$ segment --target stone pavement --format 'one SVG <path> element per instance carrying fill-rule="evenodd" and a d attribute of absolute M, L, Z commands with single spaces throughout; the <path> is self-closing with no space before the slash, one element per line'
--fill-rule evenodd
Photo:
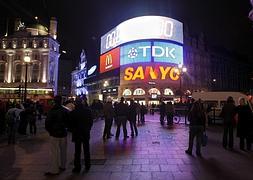
<path fill-rule="evenodd" d="M 65 179 L 110 180 L 147 180 L 151 179 L 164 180 L 176 179 L 189 180 L 193 179 L 200 180 L 224 180 L 253 180 L 253 152 L 241 152 L 238 147 L 238 140 L 235 141 L 235 151 L 229 151 L 222 148 L 221 143 L 221 127 L 208 127 L 207 133 L 209 138 L 207 147 L 202 148 L 202 158 L 185 154 L 184 150 L 187 148 L 188 140 L 188 127 L 183 124 L 177 124 L 171 129 L 160 126 L 158 114 L 154 116 L 147 116 L 147 120 L 145 126 L 139 126 L 139 136 L 134 138 L 130 138 L 124 141 L 121 133 L 120 139 L 118 141 L 113 138 L 105 142 L 102 141 L 103 121 L 99 121 L 95 122 L 92 130 L 91 144 L 92 160 L 92 167 L 88 173 L 83 172 L 78 175 L 73 175 L 71 171 L 73 167 L 73 144 L 70 137 L 68 144 L 68 159 L 67 170 L 56 177 L 45 177 L 44 173 L 47 169 L 47 165 L 49 161 L 48 142 L 48 136 L 46 132 L 42 131 L 35 137 L 31 137 L 20 139 L 16 145 L 7 146 L 4 142 L 0 144 L 0 179 L 20 179 L 24 180 L 57 179 Z M 111 130 L 115 133 L 115 127 Z"/>

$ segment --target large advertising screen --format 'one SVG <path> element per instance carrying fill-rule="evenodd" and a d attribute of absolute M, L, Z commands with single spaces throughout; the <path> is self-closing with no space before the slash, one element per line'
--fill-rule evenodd
<path fill-rule="evenodd" d="M 120 66 L 128 64 L 146 62 L 161 62 L 175 64 L 183 64 L 183 46 L 168 42 L 157 41 L 153 40 L 155 41 L 148 41 L 131 43 L 124 46 L 120 47 Z"/>
<path fill-rule="evenodd" d="M 116 48 L 108 52 L 101 56 L 100 57 L 100 73 L 102 73 L 118 68 L 120 64 L 120 48 Z"/>
<path fill-rule="evenodd" d="M 100 53 L 102 54 L 122 44 L 133 41 L 138 40 L 153 39 L 157 39 L 168 40 L 183 44 L 183 24 L 176 20 L 167 17 L 157 16 L 142 16 L 140 17 L 133 18 L 123 22 L 107 33 L 101 37 L 101 48 Z"/>

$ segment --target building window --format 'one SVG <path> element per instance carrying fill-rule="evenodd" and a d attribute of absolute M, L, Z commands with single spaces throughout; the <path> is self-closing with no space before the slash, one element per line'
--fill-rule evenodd
<path fill-rule="evenodd" d="M 6 65 L 2 63 L 1 65 L 0 63 L 0 82 L 4 82 L 5 66 Z"/>
<path fill-rule="evenodd" d="M 125 89 L 123 92 L 123 96 L 131 96 L 132 94 L 131 90 L 129 89 Z"/>
<path fill-rule="evenodd" d="M 145 95 L 145 91 L 141 88 L 138 88 L 134 90 L 133 95 Z"/>
<path fill-rule="evenodd" d="M 164 91 L 164 95 L 174 95 L 173 91 L 169 88 L 165 88 Z"/>
<path fill-rule="evenodd" d="M 160 91 L 156 88 L 152 88 L 148 91 L 150 95 L 154 94 L 161 95 Z"/>
<path fill-rule="evenodd" d="M 17 64 L 15 70 L 16 70 L 15 73 L 15 82 L 20 82 L 21 80 L 21 76 L 22 68 L 21 64 Z"/>
<path fill-rule="evenodd" d="M 32 82 L 38 82 L 39 72 L 39 65 L 38 64 L 34 64 L 32 68 Z"/>

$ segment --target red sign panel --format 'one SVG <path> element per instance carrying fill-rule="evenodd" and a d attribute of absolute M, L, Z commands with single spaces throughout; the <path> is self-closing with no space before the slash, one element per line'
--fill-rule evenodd
<path fill-rule="evenodd" d="M 118 48 L 120 47 L 116 48 L 106 53 L 101 56 L 100 57 L 100 73 L 102 73 L 118 68 L 120 65 L 120 48 Z"/>

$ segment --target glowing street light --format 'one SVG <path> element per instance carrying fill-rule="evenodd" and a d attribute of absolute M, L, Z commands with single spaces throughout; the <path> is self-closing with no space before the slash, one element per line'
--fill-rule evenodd
<path fill-rule="evenodd" d="M 25 68 L 25 79 L 24 94 L 24 102 L 26 102 L 27 98 L 27 77 L 28 63 L 30 63 L 31 59 L 29 55 L 30 54 L 26 54 L 24 58 Z"/>
<path fill-rule="evenodd" d="M 180 102 L 182 102 L 182 77 L 185 72 L 187 72 L 187 68 L 182 65 L 184 64 L 178 64 L 178 67 L 175 72 L 179 74 L 180 88 L 179 86 L 180 94 Z"/>

